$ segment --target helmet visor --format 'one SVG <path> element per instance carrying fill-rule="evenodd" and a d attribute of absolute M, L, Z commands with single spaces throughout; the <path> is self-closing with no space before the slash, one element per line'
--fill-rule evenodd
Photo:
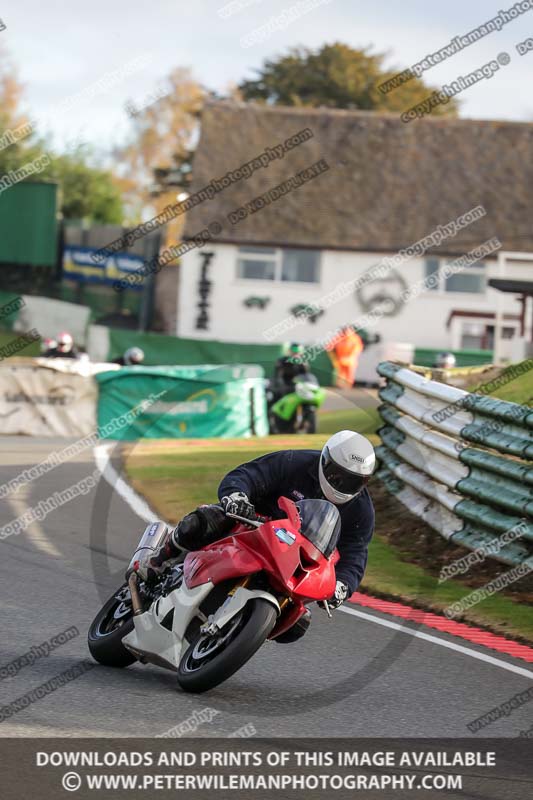
<path fill-rule="evenodd" d="M 367 484 L 369 480 L 369 476 L 362 476 L 353 473 L 334 462 L 327 447 L 325 447 L 321 457 L 322 470 L 325 478 L 332 488 L 343 494 L 352 495 L 358 494 Z"/>

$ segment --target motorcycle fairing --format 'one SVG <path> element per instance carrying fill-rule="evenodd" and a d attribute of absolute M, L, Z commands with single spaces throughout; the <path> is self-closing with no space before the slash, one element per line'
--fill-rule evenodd
<path fill-rule="evenodd" d="M 276 608 L 279 617 L 281 610 L 278 601 L 274 598 L 272 594 L 265 591 L 255 590 L 249 590 L 243 587 L 238 587 L 232 594 L 228 595 L 226 600 L 209 619 L 209 623 L 216 626 L 220 630 L 239 612 L 243 609 L 247 602 L 256 598 L 260 598 L 264 599 Z"/>
<path fill-rule="evenodd" d="M 283 593 L 289 592 L 293 599 L 308 600 L 324 600 L 334 595 L 336 580 L 334 566 L 339 557 L 337 553 L 327 560 L 315 546 L 300 533 L 300 522 L 297 508 L 289 498 L 280 498 L 279 507 L 287 513 L 287 518 L 269 521 L 254 530 L 250 530 L 242 526 L 232 535 L 202 549 L 188 554 L 184 563 L 184 578 L 188 587 L 192 588 L 210 580 L 214 585 L 234 577 L 245 577 L 254 573 L 263 571 L 268 574 L 273 587 Z M 281 528 L 288 529 L 295 537 L 295 541 L 290 543 L 280 540 L 275 531 Z"/>
<path fill-rule="evenodd" d="M 213 589 L 213 583 L 207 582 L 190 589 L 184 582 L 178 588 L 153 603 L 147 611 L 140 615 L 134 616 L 134 629 L 122 639 L 123 645 L 136 655 L 158 665 L 175 671 L 185 651 L 189 645 L 185 638 L 185 633 L 191 621 L 197 614 L 198 607 Z M 171 631 L 161 624 L 170 611 L 174 611 Z"/>

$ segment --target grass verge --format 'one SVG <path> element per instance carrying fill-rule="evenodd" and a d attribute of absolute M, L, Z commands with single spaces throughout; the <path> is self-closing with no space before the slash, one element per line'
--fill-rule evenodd
<path fill-rule="evenodd" d="M 533 402 L 533 370 L 530 368 L 514 379 L 508 380 L 522 364 L 518 363 L 505 368 L 488 367 L 481 380 L 478 375 L 472 374 L 471 378 L 467 378 L 465 387 L 468 392 L 486 394 L 486 388 L 495 380 L 502 383 L 490 391 L 489 396 L 503 400 L 531 406 Z M 530 363 L 521 362 L 526 368 Z"/>

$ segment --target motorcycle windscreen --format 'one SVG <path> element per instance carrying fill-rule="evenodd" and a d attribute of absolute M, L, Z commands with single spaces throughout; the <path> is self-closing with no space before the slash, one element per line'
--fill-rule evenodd
<path fill-rule="evenodd" d="M 307 539 L 328 559 L 337 546 L 341 528 L 341 522 L 338 509 L 329 501 L 317 499 L 301 500 L 296 503 L 301 519 L 301 534 Z"/>

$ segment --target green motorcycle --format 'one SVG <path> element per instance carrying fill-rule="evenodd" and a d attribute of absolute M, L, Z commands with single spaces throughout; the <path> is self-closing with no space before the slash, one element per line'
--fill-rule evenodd
<path fill-rule="evenodd" d="M 317 379 L 312 373 L 298 376 L 294 379 L 294 390 L 286 394 L 274 402 L 272 392 L 267 392 L 267 399 L 270 393 L 269 414 L 270 433 L 274 434 L 283 433 L 317 433 L 317 411 L 323 403 L 325 398 L 325 390 L 321 388 Z"/>

